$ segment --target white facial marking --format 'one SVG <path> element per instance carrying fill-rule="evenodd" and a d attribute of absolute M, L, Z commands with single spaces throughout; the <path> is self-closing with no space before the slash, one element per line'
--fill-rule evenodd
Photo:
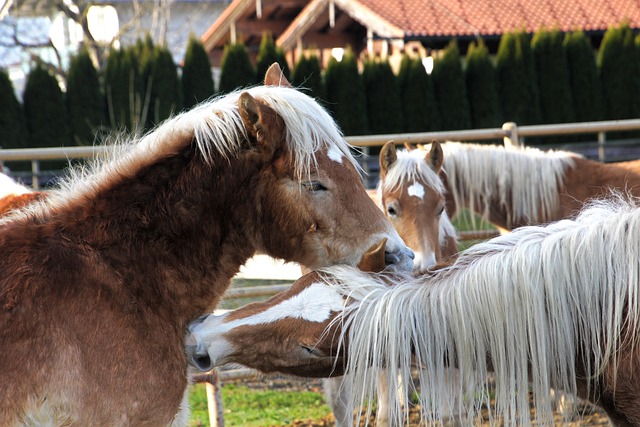
<path fill-rule="evenodd" d="M 342 164 L 343 154 L 336 145 L 332 145 L 328 150 L 327 154 L 330 159 L 336 162 Z"/>
<path fill-rule="evenodd" d="M 219 333 L 223 333 L 240 326 L 271 323 L 286 318 L 297 318 L 311 322 L 322 322 L 328 319 L 332 312 L 336 312 L 342 310 L 344 303 L 342 296 L 331 288 L 321 283 L 315 282 L 298 294 L 258 314 L 248 317 L 231 321 L 220 325 Z"/>
<path fill-rule="evenodd" d="M 425 192 L 424 187 L 420 183 L 414 182 L 412 185 L 407 188 L 407 193 L 408 191 L 409 196 L 413 196 L 419 198 L 419 199 L 423 199 Z"/>
<path fill-rule="evenodd" d="M 418 251 L 414 251 L 415 258 L 413 259 L 414 265 L 414 270 L 422 271 L 427 269 L 435 265 L 437 261 L 436 260 L 435 253 L 432 251 L 427 252 L 429 253 L 424 254 Z"/>

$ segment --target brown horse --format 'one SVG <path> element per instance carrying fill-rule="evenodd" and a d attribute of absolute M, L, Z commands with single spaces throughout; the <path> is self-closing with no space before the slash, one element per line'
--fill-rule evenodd
<path fill-rule="evenodd" d="M 461 254 L 451 265 L 422 276 L 366 274 L 352 268 L 333 267 L 322 273 L 322 279 L 298 285 L 276 298 L 278 316 L 265 320 L 261 311 L 250 314 L 264 319 L 257 323 L 239 309 L 226 318 L 243 319 L 243 328 L 234 329 L 224 320 L 207 317 L 191 327 L 187 341 L 198 345 L 194 348 L 218 349 L 217 357 L 224 359 L 228 350 L 238 348 L 237 335 L 252 343 L 250 358 L 234 352 L 232 361 L 254 366 L 252 360 L 260 360 L 257 369 L 320 377 L 348 373 L 354 393 L 350 408 L 375 397 L 378 374 L 388 371 L 391 420 L 400 425 L 403 417 L 395 386 L 398 375 L 409 375 L 413 361 L 420 365 L 420 403 L 424 417 L 432 421 L 447 415 L 448 402 L 465 395 L 458 408 L 471 420 L 484 405 L 496 420 L 504 416 L 504 425 L 531 425 L 528 390 L 534 390 L 536 418 L 542 425 L 554 425 L 550 388 L 563 390 L 602 407 L 616 426 L 640 426 L 640 209 L 635 202 L 613 200 L 599 202 L 585 209 L 577 218 L 541 226 L 522 227 L 511 233 L 476 245 Z M 302 305 L 293 305 L 288 302 L 306 298 L 325 310 L 302 311 Z M 490 370 L 496 381 L 493 403 L 485 384 Z M 459 380 L 451 383 L 448 372 L 453 364 L 459 368 Z M 287 323 L 297 316 L 300 320 L 291 328 Z M 404 393 L 412 391 L 405 384 Z"/>
<path fill-rule="evenodd" d="M 640 174 L 631 167 L 623 167 L 591 161 L 573 153 L 560 151 L 542 151 L 534 148 L 509 147 L 465 143 L 447 142 L 443 145 L 444 159 L 442 178 L 446 188 L 447 212 L 452 219 L 461 208 L 468 208 L 482 215 L 484 219 L 503 229 L 510 230 L 518 226 L 539 224 L 570 217 L 579 211 L 586 201 L 605 196 L 612 188 L 640 195 Z"/>
<path fill-rule="evenodd" d="M 15 181 L 8 176 L 1 172 L 0 173 L 0 216 L 4 215 L 10 211 L 21 207 L 41 198 L 42 193 L 33 191 Z"/>
<path fill-rule="evenodd" d="M 410 270 L 413 256 L 365 191 L 349 148 L 329 114 L 309 97 L 288 86 L 277 65 L 268 71 L 264 85 L 224 96 L 175 117 L 133 144 L 120 144 L 109 158 L 98 161 L 94 168 L 78 172 L 40 202 L 5 216 L 0 224 L 0 425 L 129 425 L 144 426 L 183 425 L 186 421 L 187 360 L 184 351 L 184 334 L 188 322 L 213 309 L 241 265 L 257 251 L 314 268 L 340 263 L 355 265 L 371 245 L 386 237 L 386 261 Z"/>

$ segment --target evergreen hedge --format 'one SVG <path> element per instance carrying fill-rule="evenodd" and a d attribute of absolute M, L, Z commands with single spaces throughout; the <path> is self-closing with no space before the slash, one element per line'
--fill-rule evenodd
<path fill-rule="evenodd" d="M 5 70 L 0 69 L 0 135 L 2 135 L 0 142 L 0 148 L 26 148 L 30 147 L 29 135 L 22 107 L 15 94 L 14 88 L 8 74 Z"/>
<path fill-rule="evenodd" d="M 606 108 L 606 119 L 622 119 L 637 118 L 640 114 L 640 104 L 638 100 L 640 95 L 640 66 L 632 32 L 628 24 L 623 24 L 617 27 L 611 27 L 605 33 L 598 54 L 598 63 L 603 84 L 603 90 Z"/>
<path fill-rule="evenodd" d="M 302 55 L 295 65 L 292 75 L 291 81 L 294 87 L 305 88 L 305 93 L 314 98 L 324 100 L 325 94 L 319 58 L 315 53 L 310 55 Z"/>
<path fill-rule="evenodd" d="M 499 45 L 496 60 L 499 93 L 504 121 L 514 121 L 519 125 L 527 125 L 540 123 L 540 115 L 539 96 L 534 65 L 534 60 L 530 44 L 529 37 L 524 31 L 513 33 L 507 33 L 502 36 Z"/>
<path fill-rule="evenodd" d="M 250 61 L 248 51 L 246 47 L 243 43 L 238 43 L 234 44 L 229 44 L 225 46 L 221 63 L 221 70 L 219 86 L 219 92 L 228 93 L 233 91 L 239 88 L 251 85 L 255 83 L 256 75 L 255 71 Z"/>
<path fill-rule="evenodd" d="M 191 35 L 188 42 L 185 55 L 181 81 L 184 108 L 188 109 L 200 102 L 204 101 L 214 94 L 214 85 L 209 58 L 201 42 L 195 36 Z"/>
<path fill-rule="evenodd" d="M 443 129 L 448 130 L 467 129 L 471 127 L 471 121 L 463 71 L 461 63 L 460 53 L 455 39 L 445 49 L 441 56 L 436 58 L 432 75 L 433 79 L 436 98 L 440 109 L 440 115 Z"/>
<path fill-rule="evenodd" d="M 68 109 L 70 130 L 75 144 L 82 145 L 92 145 L 97 131 L 105 122 L 105 101 L 102 93 L 98 74 L 86 49 L 82 49 L 72 58 L 67 78 L 66 104 Z"/>
<path fill-rule="evenodd" d="M 289 78 L 289 69 L 284 52 L 276 46 L 271 33 L 265 32 L 262 37 L 256 61 L 256 83 L 260 84 L 263 83 L 266 72 L 271 65 L 275 62 L 279 64 L 285 77 Z"/>
<path fill-rule="evenodd" d="M 472 42 L 468 49 L 466 57 L 466 66 L 465 79 L 470 111 L 471 121 L 474 128 L 492 128 L 501 127 L 502 123 L 499 101 L 496 70 L 491 60 L 488 49 L 481 39 L 476 42 Z"/>
<path fill-rule="evenodd" d="M 573 106 L 567 57 L 563 43 L 563 34 L 558 30 L 543 30 L 538 31 L 534 36 L 531 43 L 535 60 L 536 74 L 540 97 L 540 110 L 543 123 L 566 123 L 574 121 Z"/>
<path fill-rule="evenodd" d="M 403 120 L 399 89 L 397 85 L 396 78 L 392 70 L 388 60 L 373 59 L 365 62 L 362 77 L 366 95 L 367 115 L 370 133 L 375 134 L 390 134 L 403 132 Z"/>
<path fill-rule="evenodd" d="M 575 120 L 579 122 L 596 121 L 604 119 L 604 112 L 602 88 L 602 84 L 599 77 L 595 59 L 594 50 L 589 40 L 583 31 L 578 31 L 566 34 L 563 42 L 567 56 L 570 83 L 573 102 Z"/>
<path fill-rule="evenodd" d="M 362 80 L 358 71 L 356 59 L 351 49 L 346 49 L 341 61 L 331 58 L 325 71 L 325 82 L 327 105 L 345 135 L 366 135 L 368 131 L 368 125 L 366 109 L 366 97 Z"/>
<path fill-rule="evenodd" d="M 164 46 L 154 48 L 150 79 L 151 83 L 150 85 L 151 94 L 149 98 L 149 107 L 147 115 L 147 122 L 149 127 L 156 125 L 163 121 L 179 110 L 181 105 L 177 69 L 170 51 Z"/>
<path fill-rule="evenodd" d="M 138 66 L 138 50 L 135 46 L 121 50 L 111 49 L 107 59 L 104 75 L 105 95 L 110 126 L 115 129 L 127 129 L 131 131 L 139 131 L 142 111 L 141 78 Z"/>
<path fill-rule="evenodd" d="M 24 111 L 27 127 L 29 131 L 30 147 L 58 147 L 71 145 L 71 141 L 66 108 L 63 98 L 63 94 L 56 78 L 52 75 L 41 65 L 37 64 L 28 75 L 23 97 L 24 101 Z"/>
<path fill-rule="evenodd" d="M 421 132 L 436 131 L 441 129 L 440 118 L 433 88 L 433 82 L 419 59 L 414 59 L 405 54 L 402 58 L 398 75 L 398 83 L 400 94 L 404 127 L 404 132 Z"/>

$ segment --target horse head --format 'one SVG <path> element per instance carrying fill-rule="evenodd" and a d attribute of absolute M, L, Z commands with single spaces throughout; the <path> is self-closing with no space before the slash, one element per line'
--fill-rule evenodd
<path fill-rule="evenodd" d="M 383 147 L 380 154 L 380 169 L 379 198 L 382 209 L 405 242 L 416 254 L 414 265 L 415 270 L 425 270 L 447 257 L 457 252 L 455 232 L 445 211 L 445 188 L 439 176 L 443 162 L 443 151 L 440 143 L 434 140 L 429 151 L 407 147 L 407 150 L 396 151 L 395 142 L 389 141 Z"/>
<path fill-rule="evenodd" d="M 186 341 L 186 350 L 190 364 L 203 372 L 227 363 L 239 363 L 266 372 L 280 372 L 306 376 L 324 376 L 339 375 L 342 371 L 342 350 L 335 348 L 337 340 L 335 334 L 337 330 L 332 322 L 337 312 L 343 311 L 344 298 L 324 283 L 321 273 L 313 271 L 298 279 L 289 289 L 263 302 L 253 303 L 221 315 L 208 314 L 191 323 Z M 359 269 L 369 272 L 380 272 L 386 268 L 385 253 L 386 241 L 383 239 L 365 254 L 358 265 Z"/>

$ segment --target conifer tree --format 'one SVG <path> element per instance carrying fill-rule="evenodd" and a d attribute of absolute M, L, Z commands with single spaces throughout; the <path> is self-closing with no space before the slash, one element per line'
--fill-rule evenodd
<path fill-rule="evenodd" d="M 595 59 L 594 50 L 589 40 L 583 31 L 577 31 L 566 34 L 563 42 L 568 60 L 570 82 L 575 116 L 575 120 L 579 122 L 596 121 L 604 119 L 604 112 L 602 88 L 602 84 L 598 74 Z"/>
<path fill-rule="evenodd" d="M 571 94 L 567 56 L 563 44 L 563 34 L 558 30 L 543 30 L 538 31 L 534 36 L 531 43 L 535 60 L 537 81 L 540 97 L 540 109 L 543 123 L 566 123 L 574 121 L 573 106 Z"/>
<path fill-rule="evenodd" d="M 314 98 L 323 100 L 325 96 L 320 63 L 318 56 L 314 54 L 309 55 L 302 55 L 299 59 L 294 68 L 291 81 L 293 86 L 308 89 L 304 92 Z"/>
<path fill-rule="evenodd" d="M 366 97 L 362 80 L 358 71 L 356 59 L 351 49 L 346 49 L 341 61 L 331 58 L 325 71 L 325 85 L 328 108 L 332 111 L 334 119 L 337 121 L 345 135 L 365 135 L 368 131 L 368 126 L 366 108 Z"/>
<path fill-rule="evenodd" d="M 533 56 L 531 49 L 529 37 L 524 31 L 513 33 L 507 33 L 502 36 L 499 45 L 496 60 L 500 101 L 504 120 L 515 122 L 520 125 L 535 124 L 540 123 L 540 117 L 539 96 Z"/>
<path fill-rule="evenodd" d="M 67 85 L 66 98 L 69 115 L 69 123 L 74 143 L 80 145 L 92 145 L 97 131 L 105 122 L 105 101 L 100 89 L 100 83 L 98 74 L 87 51 L 83 48 L 71 61 L 67 79 Z"/>
<path fill-rule="evenodd" d="M 180 97 L 177 67 L 168 48 L 164 47 L 157 47 L 154 49 L 150 79 L 150 92 L 147 116 L 147 124 L 149 128 L 158 124 L 169 117 L 180 109 Z"/>
<path fill-rule="evenodd" d="M 142 112 L 141 78 L 138 66 L 137 50 L 135 46 L 120 50 L 112 49 L 107 59 L 104 78 L 105 94 L 110 125 L 116 129 L 127 129 L 133 131 L 138 131 Z"/>
<path fill-rule="evenodd" d="M 460 53 L 455 39 L 447 47 L 444 51 L 442 56 L 435 60 L 432 76 L 433 77 L 435 93 L 437 102 L 440 109 L 440 114 L 442 125 L 445 130 L 467 129 L 471 127 L 471 121 L 463 71 L 461 63 Z"/>
<path fill-rule="evenodd" d="M 263 82 L 266 72 L 271 65 L 275 62 L 279 64 L 285 77 L 289 78 L 289 69 L 284 52 L 276 46 L 272 34 L 268 32 L 264 32 L 262 37 L 256 62 L 256 83 L 260 84 Z"/>
<path fill-rule="evenodd" d="M 433 83 L 430 76 L 427 74 L 422 62 L 418 59 L 414 59 L 405 54 L 402 59 L 397 79 L 400 93 L 402 110 L 404 119 L 404 132 L 421 132 L 436 131 L 441 129 L 440 118 L 437 104 L 435 98 Z"/>
<path fill-rule="evenodd" d="M 476 42 L 472 42 L 469 47 L 467 52 L 466 59 L 467 66 L 465 74 L 467 92 L 469 101 L 471 120 L 474 128 L 494 128 L 502 125 L 498 93 L 496 70 L 490 58 L 488 49 L 481 39 Z"/>
<path fill-rule="evenodd" d="M 248 51 L 245 45 L 240 42 L 235 44 L 229 44 L 225 46 L 221 63 L 221 70 L 219 86 L 219 92 L 228 93 L 239 88 L 254 84 L 255 82 L 255 71 L 250 61 Z"/>
<path fill-rule="evenodd" d="M 638 101 L 640 93 L 640 66 L 633 35 L 628 23 L 615 27 L 611 27 L 605 33 L 598 54 L 598 63 L 602 79 L 604 96 L 608 119 L 622 119 L 637 118 L 640 114 L 640 105 Z"/>
<path fill-rule="evenodd" d="M 13 85 L 8 74 L 5 70 L 0 69 L 0 135 L 3 135 L 0 139 L 0 148 L 28 148 L 30 144 L 29 141 L 29 136 L 22 106 L 16 96 Z"/>
<path fill-rule="evenodd" d="M 30 136 L 30 147 L 58 147 L 71 145 L 71 141 L 66 108 L 63 98 L 63 94 L 55 77 L 48 72 L 42 65 L 38 64 L 31 70 L 28 76 L 23 97 L 25 117 Z"/>
<path fill-rule="evenodd" d="M 214 85 L 211 70 L 211 65 L 207 54 L 201 42 L 195 36 L 191 35 L 187 47 L 182 70 L 182 76 L 181 80 L 184 108 L 188 109 L 196 104 L 209 98 L 214 94 Z"/>
<path fill-rule="evenodd" d="M 366 95 L 367 115 L 370 133 L 375 134 L 385 134 L 398 133 L 402 132 L 403 126 L 402 108 L 400 101 L 400 95 L 395 76 L 388 61 L 388 60 L 373 59 L 365 62 L 362 77 Z"/>

